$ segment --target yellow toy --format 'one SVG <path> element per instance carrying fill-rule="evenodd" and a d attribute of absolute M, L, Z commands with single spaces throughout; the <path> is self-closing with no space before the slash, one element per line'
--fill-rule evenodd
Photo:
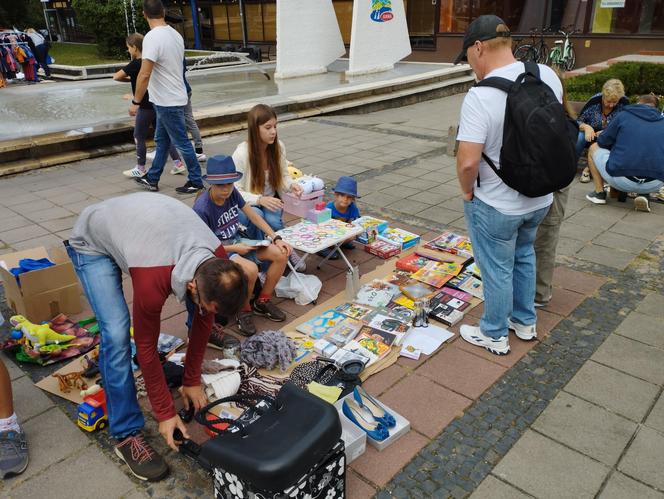
<path fill-rule="evenodd" d="M 38 349 L 42 346 L 54 344 L 59 344 L 69 342 L 76 337 L 72 335 L 60 334 L 52 330 L 47 323 L 38 325 L 30 322 L 24 317 L 20 315 L 16 315 L 9 318 L 10 324 L 15 328 L 21 330 L 25 338 L 32 344 L 33 348 Z"/>
<path fill-rule="evenodd" d="M 303 176 L 303 172 L 299 169 L 293 166 L 293 163 L 289 162 L 288 165 L 288 172 L 290 176 L 293 180 L 295 180 Z"/>

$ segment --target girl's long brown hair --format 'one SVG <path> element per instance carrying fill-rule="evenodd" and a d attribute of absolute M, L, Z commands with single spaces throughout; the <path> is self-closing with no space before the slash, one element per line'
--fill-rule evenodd
<path fill-rule="evenodd" d="M 265 150 L 265 154 L 266 158 L 263 158 L 263 153 L 262 143 L 260 137 L 259 127 L 271 119 L 277 119 L 276 113 L 270 106 L 262 104 L 258 104 L 251 109 L 248 114 L 248 151 L 251 176 L 251 182 L 249 188 L 251 192 L 257 194 L 263 192 L 265 184 L 265 171 L 262 167 L 263 163 L 263 159 L 267 162 L 267 169 L 269 172 L 269 178 L 272 188 L 277 192 L 283 188 L 283 181 L 281 169 L 281 153 L 277 136 L 272 144 L 269 144 Z"/>

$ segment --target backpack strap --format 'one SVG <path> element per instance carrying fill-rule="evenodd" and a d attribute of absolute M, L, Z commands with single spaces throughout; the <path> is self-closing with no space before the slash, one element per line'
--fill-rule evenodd
<path fill-rule="evenodd" d="M 511 80 L 505 78 L 499 77 L 490 77 L 475 83 L 474 87 L 489 87 L 496 88 L 505 92 L 509 93 L 515 82 Z"/>

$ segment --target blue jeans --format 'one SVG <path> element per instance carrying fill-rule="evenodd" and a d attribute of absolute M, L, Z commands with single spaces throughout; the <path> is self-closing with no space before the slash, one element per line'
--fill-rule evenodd
<path fill-rule="evenodd" d="M 264 219 L 269 226 L 275 231 L 280 230 L 284 228 L 283 217 L 283 210 L 271 211 L 267 209 L 256 206 L 252 206 L 252 208 L 260 217 Z M 240 223 L 247 228 L 247 238 L 252 239 L 261 240 L 265 238 L 264 233 L 256 227 L 242 211 L 240 211 Z"/>
<path fill-rule="evenodd" d="M 73 248 L 67 246 L 67 251 L 100 327 L 99 366 L 105 393 L 111 437 L 121 439 L 144 427 L 144 418 L 138 403 L 132 368 L 130 338 L 130 314 L 122 291 L 122 271 L 111 257 L 103 255 L 89 255 L 76 252 Z"/>
<path fill-rule="evenodd" d="M 473 247 L 474 256 L 481 270 L 485 301 L 483 314 L 480 323 L 481 332 L 492 338 L 501 338 L 508 334 L 507 319 L 511 318 L 515 323 L 528 326 L 536 323 L 536 314 L 534 304 L 536 277 L 536 261 L 533 243 L 540 223 L 547 214 L 549 206 L 523 215 L 505 215 L 476 197 L 471 201 L 464 201 L 465 218 Z"/>
<path fill-rule="evenodd" d="M 583 131 L 579 131 L 576 146 L 576 152 L 577 158 L 579 158 L 583 152 L 585 148 L 589 145 L 585 138 L 585 134 Z"/>
<path fill-rule="evenodd" d="M 163 106 L 153 105 L 156 113 L 156 126 L 155 133 L 156 151 L 154 159 L 146 177 L 149 182 L 154 184 L 158 183 L 166 163 L 171 143 L 175 146 L 186 165 L 188 173 L 188 181 L 197 186 L 202 186 L 201 168 L 192 145 L 187 136 L 185 124 L 184 106 Z"/>
<path fill-rule="evenodd" d="M 592 158 L 602 178 L 613 188 L 623 192 L 633 192 L 639 194 L 648 194 L 653 192 L 657 192 L 664 183 L 659 180 L 653 180 L 645 182 L 636 182 L 626 177 L 622 176 L 615 177 L 608 173 L 606 168 L 610 154 L 610 150 L 602 148 L 595 149 Z"/>

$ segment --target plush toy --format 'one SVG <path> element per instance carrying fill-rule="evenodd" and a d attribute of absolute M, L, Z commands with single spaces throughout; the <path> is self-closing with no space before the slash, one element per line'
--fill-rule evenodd
<path fill-rule="evenodd" d="M 305 176 L 297 180 L 297 184 L 301 186 L 304 194 L 308 194 L 315 191 L 324 190 L 324 184 L 323 180 L 317 177 Z"/>
<path fill-rule="evenodd" d="M 41 346 L 52 344 L 59 344 L 68 342 L 76 337 L 71 335 L 60 334 L 52 330 L 47 323 L 38 325 L 30 322 L 24 317 L 20 315 L 16 315 L 9 318 L 11 325 L 16 329 L 20 329 L 25 337 L 36 349 Z"/>
<path fill-rule="evenodd" d="M 293 180 L 297 180 L 299 178 L 303 176 L 303 172 L 299 169 L 293 166 L 293 165 L 290 161 L 288 164 L 288 171 L 289 175 Z"/>

